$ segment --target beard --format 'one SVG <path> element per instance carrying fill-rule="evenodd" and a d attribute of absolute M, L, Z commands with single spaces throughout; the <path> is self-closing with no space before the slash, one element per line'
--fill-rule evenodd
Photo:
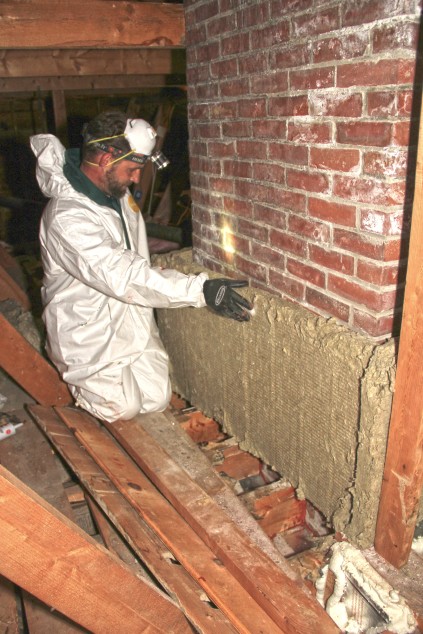
<path fill-rule="evenodd" d="M 116 198 L 121 198 L 125 195 L 128 185 L 123 183 L 117 179 L 116 175 L 116 170 L 114 166 L 105 174 L 108 191 L 110 195 Z"/>

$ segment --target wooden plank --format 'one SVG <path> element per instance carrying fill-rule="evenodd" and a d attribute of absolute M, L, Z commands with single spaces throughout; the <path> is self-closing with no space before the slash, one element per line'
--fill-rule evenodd
<path fill-rule="evenodd" d="M 31 344 L 12 326 L 4 316 L 0 314 L 0 328 L 2 332 L 0 350 L 0 366 L 32 397 L 42 405 L 62 405 L 73 402 L 66 384 L 60 378 L 53 366 L 49 364 Z"/>
<path fill-rule="evenodd" d="M 181 564 L 205 591 L 210 598 L 226 615 L 240 633 L 250 634 L 254 632 L 265 632 L 271 634 L 281 631 L 279 627 L 268 615 L 237 580 L 178 513 L 159 493 L 127 455 L 106 432 L 104 428 L 100 429 L 97 422 L 87 414 L 70 408 L 57 408 L 57 412 L 101 468 L 149 526 L 153 529 Z M 294 632 L 287 623 L 282 630 L 286 634 Z M 32 406 L 31 411 L 37 411 Z"/>
<path fill-rule="evenodd" d="M 408 560 L 414 534 L 423 484 L 423 277 L 423 268 L 421 264 L 421 247 L 423 239 L 423 107 L 420 117 L 419 138 L 412 219 L 407 274 L 395 385 L 386 456 L 375 538 L 375 547 L 378 553 L 397 568 L 403 566 Z"/>
<path fill-rule="evenodd" d="M 186 82 L 185 75 L 166 75 L 160 74 L 138 75 L 107 75 L 76 77 L 60 77 L 0 78 L 0 91 L 9 95 L 24 93 L 30 93 L 49 92 L 53 90 L 64 90 L 68 93 L 81 94 L 96 92 L 103 94 L 119 91 L 135 91 L 140 88 L 154 88 L 168 86 L 184 86 Z"/>
<path fill-rule="evenodd" d="M 12 299 L 19 303 L 25 311 L 30 310 L 30 302 L 28 297 L 24 290 L 20 287 L 4 268 L 0 264 L 0 301 L 8 299 Z"/>
<path fill-rule="evenodd" d="M 53 108 L 55 127 L 55 132 L 58 137 L 65 146 L 68 145 L 68 128 L 66 104 L 65 93 L 63 90 L 53 90 L 52 95 Z"/>
<path fill-rule="evenodd" d="M 33 49 L 29 56 L 27 50 L 0 49 L 0 78 L 74 77 L 86 77 L 130 75 L 166 75 L 179 74 L 184 75 L 186 70 L 186 55 L 184 49 L 166 49 L 160 48 L 138 49 Z"/>
<path fill-rule="evenodd" d="M 133 575 L 127 567 L 105 549 L 83 533 L 80 529 L 22 483 L 0 465 L 0 485 L 2 493 L 0 497 L 0 573 L 44 602 L 59 610 L 95 634 L 114 634 L 124 627 L 126 632 L 175 633 L 190 632 L 191 628 L 176 606 L 156 589 Z"/>
<path fill-rule="evenodd" d="M 0 2 L 0 37 L 3 48 L 73 48 L 78 47 L 95 48 L 146 47 L 154 46 L 169 47 L 182 46 L 185 34 L 184 11 L 182 5 L 174 4 L 123 1 L 107 2 L 100 0 L 92 0 L 88 3 L 81 0 L 35 0 L 27 2 Z"/>
<path fill-rule="evenodd" d="M 39 425 L 80 480 L 83 485 L 134 551 L 161 584 L 179 604 L 189 619 L 199 631 L 211 634 L 229 634 L 234 631 L 226 617 L 218 610 L 209 605 L 201 588 L 177 561 L 169 550 L 151 529 L 146 525 L 127 501 L 118 491 L 80 444 L 53 410 L 37 406 L 30 406 L 30 411 Z M 189 532 L 184 534 L 186 539 L 190 539 Z"/>
<path fill-rule="evenodd" d="M 62 485 L 64 471 L 60 470 L 58 461 L 53 454 L 45 437 L 25 411 L 17 413 L 18 419 L 24 423 L 22 428 L 5 443 L 0 443 L 0 463 L 56 509 L 74 522 L 72 510 Z M 31 634 L 75 634 L 87 631 L 71 622 L 64 616 L 58 612 L 53 611 L 47 606 L 28 593 L 23 592 L 23 600 L 27 624 Z"/>
<path fill-rule="evenodd" d="M 20 634 L 19 620 L 17 606 L 17 600 L 15 588 L 13 584 L 2 576 L 0 576 L 0 634 Z"/>
<path fill-rule="evenodd" d="M 257 549 L 247 535 L 231 522 L 228 516 L 169 456 L 162 448 L 143 428 L 142 421 L 146 416 L 138 416 L 130 421 L 116 421 L 109 429 L 133 459 L 184 518 L 197 532 L 252 596 L 279 626 L 293 632 L 321 632 L 326 634 L 339 631 L 333 622 L 315 600 L 306 594 L 263 553 Z"/>

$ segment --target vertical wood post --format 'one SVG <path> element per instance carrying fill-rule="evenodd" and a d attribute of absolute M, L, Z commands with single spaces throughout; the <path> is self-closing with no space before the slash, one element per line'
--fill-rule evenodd
<path fill-rule="evenodd" d="M 397 568 L 407 563 L 414 534 L 423 482 L 423 273 L 422 255 L 423 235 L 423 111 L 420 118 L 419 140 L 415 181 L 415 187 L 407 275 L 399 349 L 395 390 L 390 425 L 386 458 L 375 538 L 375 550 Z"/>
<path fill-rule="evenodd" d="M 68 145 L 68 133 L 67 116 L 65 94 L 63 90 L 52 90 L 52 96 L 53 106 L 55 126 L 56 133 L 64 145 Z"/>

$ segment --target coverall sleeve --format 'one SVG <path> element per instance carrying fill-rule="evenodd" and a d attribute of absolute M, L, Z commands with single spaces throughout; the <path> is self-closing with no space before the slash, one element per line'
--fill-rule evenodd
<path fill-rule="evenodd" d="M 60 277 L 60 269 L 89 286 L 107 295 L 128 303 L 153 308 L 190 306 L 201 307 L 206 305 L 203 293 L 203 285 L 208 276 L 204 272 L 197 275 L 186 275 L 175 270 L 155 268 L 143 257 L 134 251 L 126 249 L 118 229 L 111 224 L 106 228 L 94 214 L 90 217 L 90 209 L 76 207 L 59 211 L 51 204 L 49 215 L 40 233 L 41 247 L 53 266 L 53 271 Z M 53 282 L 51 290 L 55 289 Z"/>

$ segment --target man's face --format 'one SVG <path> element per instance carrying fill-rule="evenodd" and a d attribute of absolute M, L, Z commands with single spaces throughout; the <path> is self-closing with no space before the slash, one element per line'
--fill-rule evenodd
<path fill-rule="evenodd" d="M 123 159 L 113 164 L 104 172 L 106 193 L 114 197 L 119 198 L 124 196 L 128 187 L 133 183 L 139 182 L 142 166 L 138 165 L 135 163 Z"/>

